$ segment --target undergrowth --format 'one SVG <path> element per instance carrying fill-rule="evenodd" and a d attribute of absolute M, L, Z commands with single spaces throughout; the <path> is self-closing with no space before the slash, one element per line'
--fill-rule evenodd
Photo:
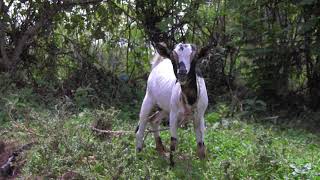
<path fill-rule="evenodd" d="M 154 138 L 149 134 L 144 142 L 145 146 L 141 154 L 135 154 L 135 137 L 133 132 L 138 122 L 138 105 L 132 106 L 128 105 L 121 108 L 100 106 L 95 108 L 78 108 L 71 102 L 64 99 L 57 100 L 51 108 L 41 105 L 38 98 L 33 97 L 31 92 L 21 90 L 25 93 L 16 92 L 12 94 L 8 94 L 1 99 L 2 108 L 0 112 L 1 134 L 2 139 L 6 141 L 16 141 L 22 144 L 32 141 L 37 143 L 32 149 L 24 153 L 25 163 L 20 177 L 32 178 L 39 177 L 57 179 L 69 172 L 75 173 L 79 179 L 109 179 L 113 178 L 132 179 L 144 178 L 161 179 L 261 179 L 312 179 L 319 178 L 320 172 L 320 139 L 318 135 L 291 128 L 283 128 L 270 124 L 262 124 L 243 121 L 238 118 L 226 118 L 227 109 L 226 105 L 220 105 L 212 112 L 208 112 L 206 116 L 206 128 L 205 141 L 207 149 L 207 157 L 206 161 L 200 161 L 196 155 L 196 149 L 195 136 L 192 125 L 178 131 L 179 142 L 175 158 L 176 164 L 175 168 L 170 168 L 168 158 L 159 156 L 155 150 Z M 133 131 L 131 133 L 120 136 L 102 136 L 92 131 L 91 127 L 98 122 L 104 124 L 104 129 Z M 169 132 L 165 131 L 161 133 L 165 145 L 169 148 L 170 138 Z"/>

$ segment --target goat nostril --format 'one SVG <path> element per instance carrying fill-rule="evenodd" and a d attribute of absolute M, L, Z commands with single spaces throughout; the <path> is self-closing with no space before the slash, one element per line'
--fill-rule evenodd
<path fill-rule="evenodd" d="M 178 72 L 178 74 L 185 75 L 187 74 L 187 70 L 183 69 L 179 69 Z"/>

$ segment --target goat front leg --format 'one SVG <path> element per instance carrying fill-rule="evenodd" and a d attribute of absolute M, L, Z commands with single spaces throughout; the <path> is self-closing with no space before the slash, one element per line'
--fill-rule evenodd
<path fill-rule="evenodd" d="M 153 102 L 152 98 L 146 94 L 141 107 L 139 118 L 140 118 L 138 128 L 137 126 L 136 139 L 136 151 L 139 152 L 142 150 L 143 144 L 143 139 L 144 135 L 145 127 L 149 119 L 149 117 L 148 117 L 154 105 Z"/>
<path fill-rule="evenodd" d="M 205 159 L 206 155 L 206 150 L 204 142 L 204 130 L 205 132 L 204 117 L 202 116 L 199 117 L 196 113 L 194 120 L 194 127 L 196 135 L 197 149 L 197 153 L 198 157 L 202 160 Z"/>
<path fill-rule="evenodd" d="M 177 122 L 178 124 L 177 118 L 177 114 L 174 112 L 170 112 L 170 123 L 169 121 L 171 138 L 170 151 L 170 165 L 173 166 L 174 166 L 174 162 L 173 153 L 176 149 L 177 141 Z"/>

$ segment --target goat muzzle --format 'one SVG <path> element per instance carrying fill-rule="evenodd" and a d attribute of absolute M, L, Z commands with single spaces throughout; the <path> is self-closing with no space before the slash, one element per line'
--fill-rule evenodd
<path fill-rule="evenodd" d="M 183 84 L 187 81 L 187 70 L 185 65 L 182 61 L 181 63 L 180 61 L 178 70 L 177 74 L 177 78 L 180 83 Z"/>
<path fill-rule="evenodd" d="M 182 83 L 182 85 L 186 83 L 187 79 L 187 74 L 182 74 L 178 73 L 177 76 L 177 78 L 180 83 L 181 85 Z"/>

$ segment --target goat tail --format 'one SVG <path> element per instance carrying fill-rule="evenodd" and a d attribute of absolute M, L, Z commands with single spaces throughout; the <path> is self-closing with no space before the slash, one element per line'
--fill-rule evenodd
<path fill-rule="evenodd" d="M 152 68 L 153 70 L 163 59 L 163 58 L 160 54 L 156 53 L 153 58 L 151 62 Z"/>

